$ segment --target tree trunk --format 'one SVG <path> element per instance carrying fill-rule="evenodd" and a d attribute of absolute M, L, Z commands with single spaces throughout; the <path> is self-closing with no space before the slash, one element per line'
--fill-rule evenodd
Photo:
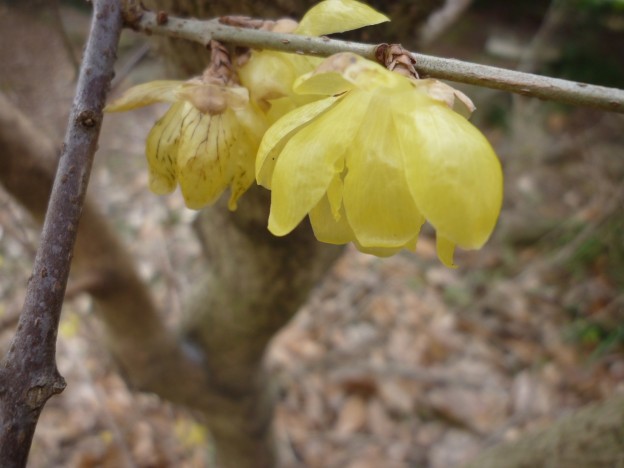
<path fill-rule="evenodd" d="M 319 243 L 314 237 L 308 224 L 304 224 L 284 238 L 277 238 L 270 234 L 266 227 L 268 217 L 269 191 L 256 186 L 243 196 L 235 213 L 228 211 L 224 200 L 215 207 L 202 211 L 196 221 L 196 226 L 212 269 L 199 284 L 194 298 L 187 310 L 188 316 L 184 326 L 184 334 L 203 351 L 205 362 L 215 391 L 227 401 L 230 409 L 211 415 L 210 427 L 217 442 L 218 450 L 227 466 L 237 467 L 252 466 L 274 466 L 274 455 L 265 450 L 270 446 L 270 428 L 273 409 L 269 383 L 262 366 L 263 355 L 267 345 L 277 331 L 289 321 L 306 299 L 310 290 L 323 276 L 342 250 L 338 247 Z"/>
<path fill-rule="evenodd" d="M 547 429 L 526 436 L 515 442 L 498 445 L 483 453 L 464 468 L 524 468 L 543 467 L 588 468 L 614 468 L 624 466 L 624 396 L 619 395 L 604 402 L 584 407 L 576 413 L 560 420 Z"/>

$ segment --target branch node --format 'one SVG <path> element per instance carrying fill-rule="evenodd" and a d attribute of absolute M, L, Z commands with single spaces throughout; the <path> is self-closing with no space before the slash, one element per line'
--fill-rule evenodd
<path fill-rule="evenodd" d="M 122 19 L 124 26 L 125 26 L 134 30 L 138 30 L 138 24 L 142 17 L 145 10 L 146 10 L 144 6 L 138 2 L 134 1 L 126 1 L 122 9 Z"/>
<path fill-rule="evenodd" d="M 86 110 L 81 112 L 80 112 L 77 119 L 79 123 L 85 127 L 90 128 L 96 126 L 98 120 L 97 115 L 94 111 L 90 110 Z"/>
<path fill-rule="evenodd" d="M 66 388 L 66 380 L 56 371 L 53 380 L 42 385 L 35 385 L 28 389 L 26 396 L 26 403 L 30 408 L 35 409 L 42 408 L 48 399 L 54 395 L 59 394 Z"/>
<path fill-rule="evenodd" d="M 411 78 L 419 79 L 419 76 L 415 68 L 416 60 L 412 54 L 400 44 L 388 44 L 384 43 L 379 45 L 375 49 L 375 56 L 376 60 L 390 70 Z"/>
<path fill-rule="evenodd" d="M 165 25 L 168 21 L 168 16 L 167 12 L 161 10 L 157 12 L 156 20 L 158 25 L 160 26 Z"/>

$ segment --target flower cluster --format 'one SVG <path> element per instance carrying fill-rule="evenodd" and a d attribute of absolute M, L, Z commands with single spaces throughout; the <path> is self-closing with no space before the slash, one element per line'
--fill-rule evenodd
<path fill-rule="evenodd" d="M 235 210 L 237 200 L 254 181 L 271 190 L 271 208 L 267 227 L 276 236 L 288 235 L 307 215 L 318 240 L 334 244 L 354 243 L 359 250 L 379 256 L 390 256 L 403 249 L 414 250 L 421 226 L 427 221 L 436 229 L 438 258 L 447 266 L 453 266 L 454 248 L 478 249 L 486 242 L 494 228 L 502 203 L 502 173 L 497 157 L 484 136 L 461 114 L 453 109 L 456 104 L 472 112 L 472 103 L 461 93 L 438 81 L 417 79 L 408 55 L 399 52 L 386 67 L 347 52 L 324 59 L 270 51 L 253 51 L 235 73 L 222 73 L 225 59 L 213 65 L 200 77 L 185 82 L 159 81 L 137 86 L 109 106 L 108 111 L 121 111 L 163 100 L 173 104 L 148 135 L 146 151 L 150 170 L 150 188 L 157 193 L 169 193 L 179 184 L 187 205 L 195 209 L 214 202 L 227 187 L 231 187 L 230 208 Z M 276 30 L 307 35 L 330 34 L 388 21 L 387 17 L 354 0 L 324 0 L 309 11 L 298 25 L 291 21 L 273 23 Z"/>
<path fill-rule="evenodd" d="M 316 236 L 320 241 L 337 244 L 353 242 L 360 250 L 382 256 L 391 255 L 404 248 L 414 249 L 421 226 L 427 220 L 436 228 L 438 256 L 445 265 L 452 266 L 455 245 L 469 249 L 480 248 L 492 232 L 500 209 L 502 197 L 502 176 L 499 162 L 485 137 L 463 117 L 448 107 L 449 96 L 428 80 L 412 80 L 353 54 L 345 53 L 330 57 L 313 72 L 299 78 L 293 87 L 296 93 L 325 96 L 282 116 L 264 135 L 256 161 L 257 181 L 272 191 L 269 230 L 276 235 L 287 235 L 308 213 Z"/>

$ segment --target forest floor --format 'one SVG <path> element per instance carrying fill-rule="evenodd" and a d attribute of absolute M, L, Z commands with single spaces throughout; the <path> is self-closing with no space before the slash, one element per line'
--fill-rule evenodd
<path fill-rule="evenodd" d="M 402 253 L 386 260 L 368 256 L 349 248 L 295 318 L 274 340 L 267 359 L 278 397 L 276 431 L 285 467 L 412 467 L 451 468 L 460 466 L 483 449 L 548 425 L 585 404 L 624 392 L 624 186 L 624 140 L 622 116 L 511 99 L 501 94 L 477 91 L 476 98 L 492 116 L 503 106 L 506 121 L 487 132 L 502 160 L 506 178 L 505 204 L 494 239 L 480 252 L 458 252 L 456 271 L 445 268 L 437 260 L 431 231 L 424 232 L 416 253 Z M 37 430 L 30 459 L 31 467 L 211 467 L 213 455 L 208 435 L 188 411 L 128 388 L 107 353 L 90 299 L 70 284 L 58 344 L 58 365 L 68 384 L 67 390 L 47 403 Z M 190 227 L 195 213 L 184 208 L 180 193 L 160 198 L 148 192 L 143 148 L 145 136 L 163 108 L 157 106 L 106 117 L 89 193 L 107 214 L 135 256 L 141 272 L 173 327 L 180 316 L 185 297 L 201 272 L 200 247 Z M 47 134 L 61 142 L 74 85 L 74 73 L 52 17 L 35 18 L 0 5 L 0 89 L 30 115 Z M 22 302 L 37 243 L 38 227 L 5 192 L 0 193 L 0 346 L 5 349 Z M 114 93 L 137 83 L 162 77 L 162 66 L 151 52 L 120 81 Z M 72 43 L 80 44 L 88 26 L 87 14 L 63 9 L 63 19 Z M 119 62 L 126 65 L 145 50 L 143 39 L 125 32 Z"/>

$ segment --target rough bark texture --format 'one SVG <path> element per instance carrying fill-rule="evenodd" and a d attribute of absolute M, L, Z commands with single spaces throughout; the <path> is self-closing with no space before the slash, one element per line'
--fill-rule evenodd
<path fill-rule="evenodd" d="M 288 322 L 305 300 L 311 288 L 317 283 L 341 252 L 341 248 L 319 243 L 314 237 L 309 226 L 305 223 L 285 238 L 276 238 L 266 230 L 270 192 L 256 186 L 241 198 L 237 212 L 229 212 L 224 201 L 211 209 L 203 210 L 195 224 L 211 266 L 211 271 L 198 286 L 196 294 L 188 309 L 188 317 L 185 324 L 185 335 L 202 350 L 213 388 L 229 407 L 212 414 L 209 423 L 225 465 L 234 467 L 271 466 L 276 463 L 270 450 L 272 407 L 269 382 L 262 368 L 262 359 L 267 345 L 277 331 Z"/>
<path fill-rule="evenodd" d="M 122 24 L 120 4 L 113 0 L 100 0 L 95 3 L 92 25 L 59 165 L 52 191 L 40 243 L 17 329 L 0 371 L 0 457 L 4 466 L 17 467 L 25 465 L 38 418 L 47 400 L 64 389 L 65 382 L 58 372 L 55 360 L 56 340 L 64 293 L 68 277 L 72 253 L 102 119 L 102 111 L 113 71 L 113 65 Z"/>
<path fill-rule="evenodd" d="M 588 468 L 615 468 L 624 466 L 624 396 L 619 395 L 605 402 L 588 406 L 568 417 L 562 419 L 547 429 L 527 436 L 514 443 L 499 445 L 485 452 L 464 468 L 522 468 L 545 467 Z"/>

